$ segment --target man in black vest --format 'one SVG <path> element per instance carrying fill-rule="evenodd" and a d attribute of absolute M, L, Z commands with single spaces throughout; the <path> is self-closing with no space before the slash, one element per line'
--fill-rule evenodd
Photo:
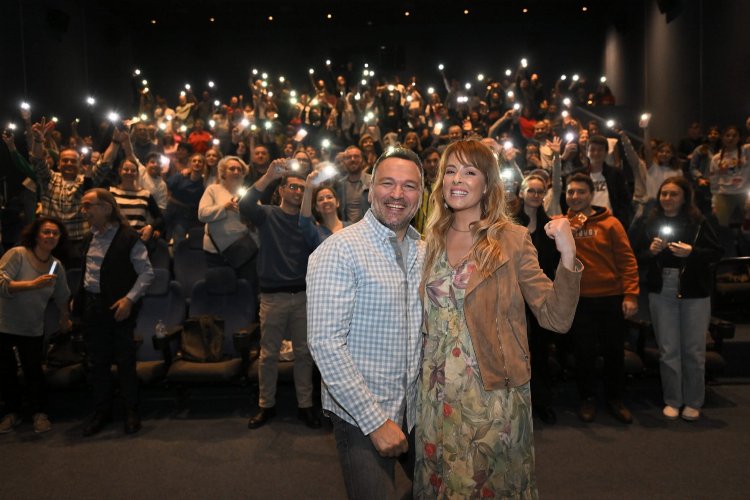
<path fill-rule="evenodd" d="M 87 191 L 82 198 L 81 211 L 92 229 L 84 241 L 83 261 L 85 266 L 76 307 L 83 319 L 84 336 L 91 366 L 91 381 L 94 389 L 95 407 L 94 415 L 86 424 L 83 431 L 84 436 L 96 435 L 111 420 L 113 391 L 111 376 L 111 364 L 117 363 L 120 392 L 125 401 L 126 415 L 124 429 L 129 435 L 137 432 L 142 425 L 137 411 L 138 397 L 138 382 L 136 372 L 136 347 L 133 334 L 137 315 L 137 304 L 154 278 L 153 270 L 148 258 L 147 251 L 139 236 L 121 215 L 114 198 L 109 191 L 97 188 Z"/>

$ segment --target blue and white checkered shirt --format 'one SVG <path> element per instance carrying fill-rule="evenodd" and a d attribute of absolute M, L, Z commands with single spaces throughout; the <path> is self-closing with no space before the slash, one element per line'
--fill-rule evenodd
<path fill-rule="evenodd" d="M 390 419 L 400 426 L 406 409 L 409 430 L 414 426 L 418 378 L 422 345 L 421 332 L 422 312 L 418 289 L 422 274 L 424 247 L 416 230 L 410 226 L 404 241 L 408 251 L 403 270 L 401 263 L 401 245 L 393 231 L 383 226 L 369 210 L 361 221 L 332 235 L 310 256 L 307 275 L 307 291 L 308 345 L 323 378 L 322 403 L 324 409 L 357 426 L 366 436 Z"/>

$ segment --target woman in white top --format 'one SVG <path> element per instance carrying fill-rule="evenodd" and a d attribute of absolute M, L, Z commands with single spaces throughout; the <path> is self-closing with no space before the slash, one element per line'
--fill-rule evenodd
<path fill-rule="evenodd" d="M 722 135 L 722 146 L 718 153 L 712 157 L 709 174 L 712 196 L 712 207 L 721 226 L 728 226 L 731 218 L 735 211 L 742 210 L 747 200 L 750 181 L 750 144 L 740 145 L 739 141 L 740 137 L 739 130 L 736 126 L 727 126 Z"/>
<path fill-rule="evenodd" d="M 234 244 L 247 243 L 252 247 L 254 242 L 257 251 L 257 241 L 247 242 L 237 242 L 242 238 L 252 238 L 249 229 L 240 216 L 238 204 L 244 179 L 250 168 L 237 156 L 226 156 L 218 163 L 218 183 L 209 185 L 205 190 L 199 204 L 198 217 L 201 222 L 205 223 L 205 231 L 203 243 L 203 248 L 206 255 L 208 267 L 230 266 L 234 268 L 238 278 L 244 278 L 253 283 L 257 274 L 255 256 L 248 253 L 246 261 L 240 262 L 232 255 L 234 250 L 229 248 Z"/>

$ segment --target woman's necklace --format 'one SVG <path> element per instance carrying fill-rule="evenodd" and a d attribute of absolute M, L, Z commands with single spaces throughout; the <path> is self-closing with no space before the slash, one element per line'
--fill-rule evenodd
<path fill-rule="evenodd" d="M 472 232 L 471 231 L 471 229 L 466 230 L 462 230 L 458 229 L 451 224 L 450 228 L 457 232 L 466 233 Z"/>
<path fill-rule="evenodd" d="M 41 259 L 37 254 L 35 249 L 32 249 L 32 253 L 37 260 L 41 263 L 43 263 L 45 264 L 49 262 L 51 257 L 49 255 L 45 261 L 45 259 Z"/>

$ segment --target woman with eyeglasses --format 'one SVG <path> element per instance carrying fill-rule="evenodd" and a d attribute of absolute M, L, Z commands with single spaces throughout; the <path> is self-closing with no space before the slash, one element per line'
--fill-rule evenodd
<path fill-rule="evenodd" d="M 21 238 L 21 245 L 8 250 L 0 260 L 0 389 L 7 413 L 0 423 L 0 434 L 9 432 L 22 422 L 22 389 L 18 378 L 15 348 L 18 354 L 26 383 L 35 432 L 42 433 L 51 430 L 51 424 L 45 410 L 46 402 L 45 378 L 42 367 L 43 359 L 44 312 L 50 299 L 54 298 L 59 311 L 59 331 L 68 331 L 71 326 L 68 310 L 69 290 L 64 269 L 57 256 L 67 243 L 67 233 L 64 225 L 57 219 L 50 217 L 40 217 L 25 229 Z"/>
<path fill-rule="evenodd" d="M 519 223 L 526 226 L 538 255 L 539 265 L 547 277 L 554 280 L 555 274 L 560 259 L 560 255 L 554 241 L 545 234 L 544 226 L 551 220 L 544 208 L 544 199 L 548 191 L 546 180 L 541 176 L 531 174 L 523 180 L 519 194 L 520 204 L 516 217 Z M 553 339 L 552 332 L 541 327 L 533 314 L 527 309 L 529 343 L 531 358 L 531 369 L 532 373 L 531 386 L 532 404 L 534 415 L 539 417 L 545 423 L 552 424 L 556 423 L 556 414 L 550 405 L 552 395 L 551 384 L 551 375 L 549 371 L 549 346 Z"/>

